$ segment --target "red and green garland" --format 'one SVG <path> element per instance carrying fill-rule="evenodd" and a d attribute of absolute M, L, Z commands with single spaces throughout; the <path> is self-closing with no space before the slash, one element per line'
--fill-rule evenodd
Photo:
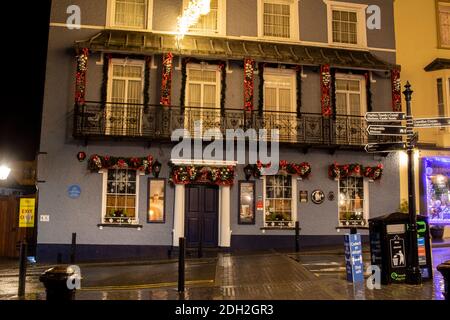
<path fill-rule="evenodd" d="M 161 95 L 160 104 L 164 106 L 170 106 L 171 104 L 171 89 L 172 85 L 173 63 L 173 54 L 169 52 L 169 53 L 163 55 L 163 69 L 161 89 Z"/>
<path fill-rule="evenodd" d="M 352 176 L 369 178 L 370 180 L 375 181 L 381 179 L 383 172 L 383 165 L 381 164 L 375 167 L 365 167 L 360 164 L 354 164 L 338 165 L 337 163 L 333 163 L 329 168 L 328 172 L 330 179 L 334 179 L 334 180 L 346 178 Z"/>
<path fill-rule="evenodd" d="M 90 158 L 88 164 L 88 168 L 93 172 L 98 172 L 99 170 L 116 169 L 128 169 L 140 171 L 146 174 L 150 174 L 152 172 L 152 168 L 154 161 L 153 156 L 143 157 L 138 157 L 126 158 L 120 157 L 102 156 L 94 154 Z"/>
<path fill-rule="evenodd" d="M 235 174 L 235 168 L 231 166 L 223 167 L 215 167 L 201 166 L 191 165 L 187 166 L 175 165 L 171 164 L 171 169 L 170 182 L 173 184 L 182 184 L 186 185 L 191 184 L 205 184 L 223 186 L 231 186 L 234 184 Z"/>
<path fill-rule="evenodd" d="M 294 163 L 290 163 L 286 161 L 282 160 L 279 164 L 279 173 L 283 172 L 292 175 L 296 175 L 301 178 L 305 179 L 309 177 L 312 171 L 310 163 L 305 162 L 298 164 Z M 269 169 L 271 166 L 271 164 L 262 164 L 259 160 L 256 165 L 253 166 L 253 174 L 256 178 L 260 178 L 263 174 L 262 169 Z"/>
<path fill-rule="evenodd" d="M 321 68 L 321 98 L 322 112 L 323 116 L 328 117 L 332 115 L 332 79 L 331 70 L 329 65 L 322 65 Z"/>
<path fill-rule="evenodd" d="M 89 51 L 87 48 L 83 48 L 80 53 L 77 57 L 77 64 L 76 79 L 75 102 L 78 105 L 82 105 L 85 103 L 86 87 L 86 75 L 88 67 L 88 61 Z"/>
<path fill-rule="evenodd" d="M 244 109 L 247 111 L 253 111 L 254 107 L 254 78 L 255 60 L 247 58 L 245 59 L 244 60 Z"/>
<path fill-rule="evenodd" d="M 394 69 L 391 71 L 392 91 L 392 107 L 394 112 L 401 112 L 402 106 L 401 87 L 400 70 L 398 69 Z"/>

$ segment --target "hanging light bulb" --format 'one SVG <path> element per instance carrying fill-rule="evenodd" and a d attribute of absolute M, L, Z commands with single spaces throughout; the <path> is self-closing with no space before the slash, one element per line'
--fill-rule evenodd
<path fill-rule="evenodd" d="M 0 180 L 7 180 L 9 175 L 11 171 L 11 170 L 12 169 L 7 166 L 6 165 L 2 165 L 1 167 L 0 165 Z"/>
<path fill-rule="evenodd" d="M 201 16 L 206 15 L 210 12 L 211 8 L 211 0 L 190 0 L 187 8 L 183 12 L 182 16 L 178 17 L 178 22 L 177 29 L 178 35 L 176 39 L 181 40 L 188 31 L 190 27 L 196 24 L 199 20 Z"/>

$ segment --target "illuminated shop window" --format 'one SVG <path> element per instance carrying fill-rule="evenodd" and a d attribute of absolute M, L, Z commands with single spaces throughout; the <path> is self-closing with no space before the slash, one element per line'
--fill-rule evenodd
<path fill-rule="evenodd" d="M 367 225 L 368 211 L 364 208 L 367 208 L 366 197 L 367 192 L 365 190 L 367 187 L 363 177 L 350 177 L 339 180 L 339 226 L 363 226 Z"/>
<path fill-rule="evenodd" d="M 426 158 L 423 160 L 424 166 L 424 173 L 423 180 L 425 185 L 426 195 L 426 208 L 429 219 L 429 223 L 432 225 L 446 224 L 450 225 L 450 158 Z"/>
<path fill-rule="evenodd" d="M 296 208 L 296 204 L 293 198 L 296 193 L 295 186 L 293 182 L 292 176 L 276 175 L 278 176 L 269 176 L 265 177 L 265 227 L 272 228 L 291 228 L 295 226 Z"/>

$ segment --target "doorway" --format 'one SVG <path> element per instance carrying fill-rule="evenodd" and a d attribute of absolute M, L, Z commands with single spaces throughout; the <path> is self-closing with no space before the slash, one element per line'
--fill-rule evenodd
<path fill-rule="evenodd" d="M 32 234 L 28 235 L 27 229 L 23 228 L 19 228 L 19 202 L 20 198 L 15 196 L 3 197 L 0 196 L 0 257 L 5 258 L 18 258 L 19 256 L 18 244 L 22 241 L 28 240 L 28 244 L 34 238 Z"/>
<path fill-rule="evenodd" d="M 188 248 L 193 248 L 201 246 L 205 248 L 214 248 L 218 247 L 218 195 L 219 189 L 217 186 L 201 185 L 188 185 L 186 188 L 186 203 L 185 226 L 185 231 L 186 243 Z"/>

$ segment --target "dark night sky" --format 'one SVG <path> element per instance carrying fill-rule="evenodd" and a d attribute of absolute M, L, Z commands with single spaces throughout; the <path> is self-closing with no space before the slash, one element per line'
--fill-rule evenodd
<path fill-rule="evenodd" d="M 0 125 L 0 161 L 33 160 L 38 150 L 40 130 L 41 114 L 44 86 L 50 4 L 51 0 L 40 0 L 36 1 L 27 1 L 26 5 L 20 1 L 14 1 L 7 10 L 3 10 L 2 18 L 5 25 L 2 34 L 2 65 L 3 76 L 1 81 L 3 88 L 2 93 L 4 97 L 1 102 Z M 6 12 L 16 12 L 17 14 L 7 17 Z"/>

